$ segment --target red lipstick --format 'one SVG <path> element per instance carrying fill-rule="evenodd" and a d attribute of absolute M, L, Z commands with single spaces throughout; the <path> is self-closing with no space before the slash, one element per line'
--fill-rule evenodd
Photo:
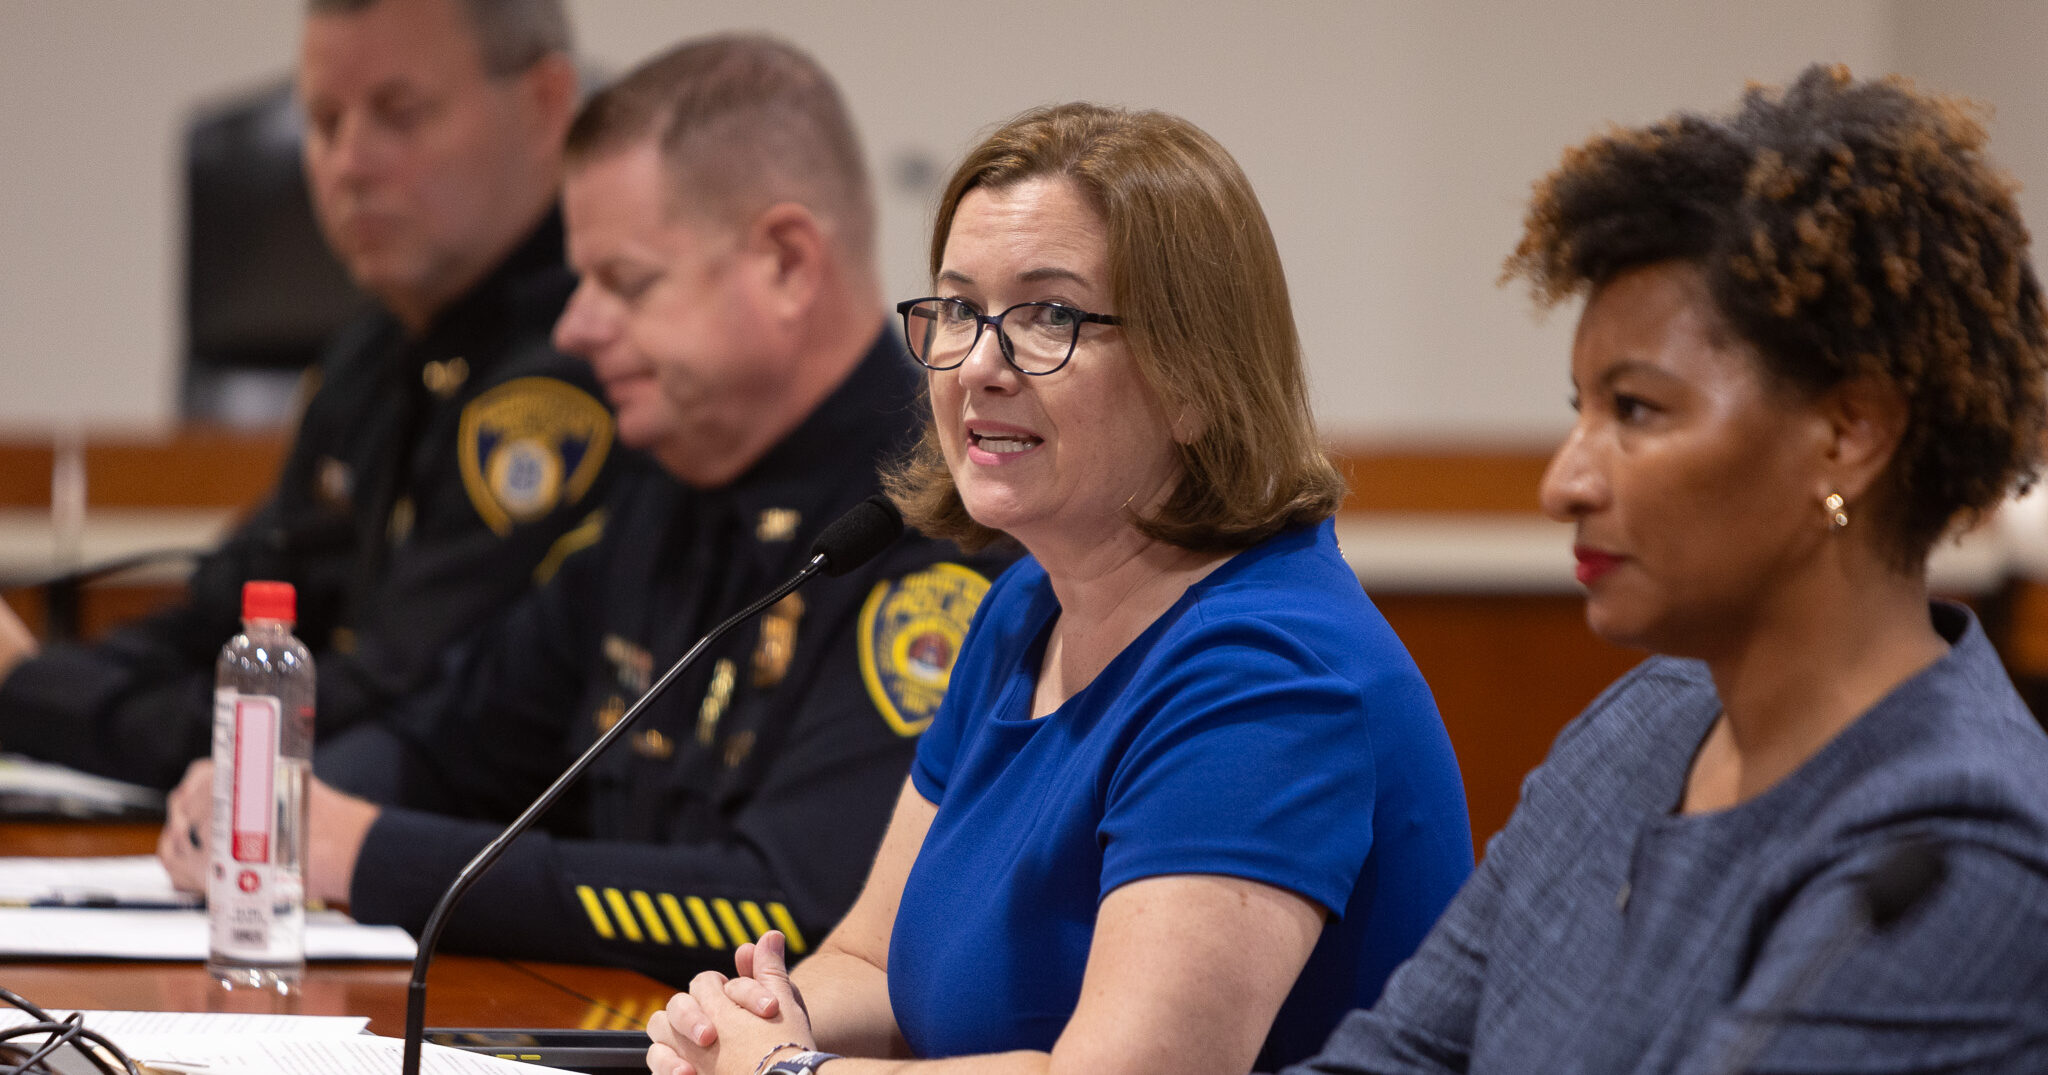
<path fill-rule="evenodd" d="M 1580 584 L 1589 586 L 1621 563 L 1625 557 L 1586 546 L 1574 546 L 1573 552 L 1577 562 L 1576 577 Z"/>

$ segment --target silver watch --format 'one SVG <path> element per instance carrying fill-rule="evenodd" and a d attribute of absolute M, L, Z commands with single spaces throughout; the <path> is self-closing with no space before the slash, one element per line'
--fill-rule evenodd
<path fill-rule="evenodd" d="M 842 1058 L 839 1054 L 834 1054 L 816 1051 L 806 1051 L 789 1056 L 770 1065 L 762 1075 L 816 1075 L 821 1065 L 830 1060 Z"/>

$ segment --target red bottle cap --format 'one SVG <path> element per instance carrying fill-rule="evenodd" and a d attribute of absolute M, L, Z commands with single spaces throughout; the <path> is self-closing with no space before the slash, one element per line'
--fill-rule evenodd
<path fill-rule="evenodd" d="M 295 623 L 295 590 L 291 583 L 253 580 L 245 582 L 243 589 L 243 608 L 242 615 L 245 620 L 262 619 L 282 620 L 288 623 Z"/>

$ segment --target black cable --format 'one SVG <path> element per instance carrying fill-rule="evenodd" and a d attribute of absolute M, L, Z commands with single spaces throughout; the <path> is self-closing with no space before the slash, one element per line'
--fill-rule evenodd
<path fill-rule="evenodd" d="M 34 1075 L 35 1065 L 64 1045 L 73 1045 L 76 1052 L 106 1075 L 118 1075 L 98 1053 L 78 1043 L 82 1040 L 98 1046 L 120 1063 L 126 1075 L 142 1075 L 139 1066 L 108 1038 L 83 1025 L 83 1012 L 74 1012 L 63 1020 L 55 1020 L 43 1009 L 5 987 L 0 987 L 0 1000 L 28 1014 L 36 1021 L 29 1024 L 0 1029 L 0 1042 L 36 1034 L 49 1035 L 42 1044 L 10 1067 L 0 1070 L 0 1075 Z"/>

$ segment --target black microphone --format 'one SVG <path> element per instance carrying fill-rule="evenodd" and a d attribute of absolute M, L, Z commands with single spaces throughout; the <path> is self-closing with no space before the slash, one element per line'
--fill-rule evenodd
<path fill-rule="evenodd" d="M 821 564 L 823 573 L 832 577 L 841 576 L 866 563 L 896 540 L 904 531 L 904 523 L 900 512 L 892 501 L 882 494 L 875 494 L 850 509 L 824 529 L 811 547 L 812 564 Z M 800 575 L 799 583 L 809 575 Z"/>
<path fill-rule="evenodd" d="M 1876 863 L 1856 879 L 1858 899 L 1854 911 L 1825 947 L 1792 978 L 1748 1026 L 1728 1053 L 1729 1062 L 1714 1069 L 1724 1075 L 1740 1075 L 1775 1038 L 1788 1012 L 1861 942 L 1890 928 L 1928 898 L 1946 876 L 1946 863 L 1936 842 L 1923 834 L 1902 837 L 1888 848 Z"/>
<path fill-rule="evenodd" d="M 1863 892 L 1871 930 L 1878 932 L 1884 931 L 1920 903 L 1946 878 L 1946 863 L 1939 848 L 1931 838 L 1917 835 L 1900 839 L 1885 856 L 1862 877 Z"/>
<path fill-rule="evenodd" d="M 408 991 L 402 1075 L 418 1075 L 422 1050 L 426 977 L 433 951 L 453 905 L 560 796 L 604 750 L 628 730 L 647 707 L 714 642 L 798 588 L 817 573 L 840 577 L 870 560 L 898 538 L 904 529 L 903 519 L 893 503 L 879 493 L 858 504 L 824 529 L 812 546 L 810 560 L 797 574 L 757 601 L 720 623 L 691 647 L 637 701 L 514 820 L 463 867 L 430 914 L 420 935 Z"/>
<path fill-rule="evenodd" d="M 142 551 L 72 568 L 32 576 L 0 578 L 0 589 L 23 589 L 74 586 L 139 568 L 196 559 L 206 553 L 205 549 L 167 547 Z"/>

